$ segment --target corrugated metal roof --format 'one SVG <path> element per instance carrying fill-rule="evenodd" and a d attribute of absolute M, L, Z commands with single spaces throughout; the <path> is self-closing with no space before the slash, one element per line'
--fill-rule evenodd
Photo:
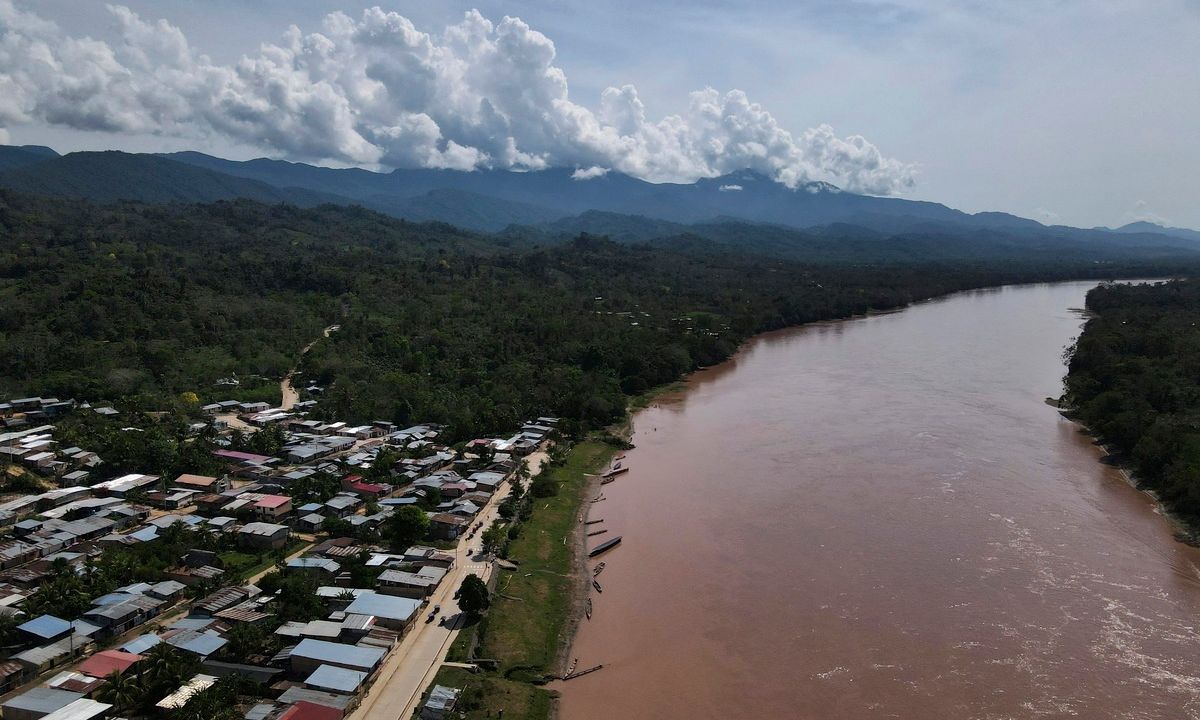
<path fill-rule="evenodd" d="M 80 620 L 76 620 L 71 623 L 74 633 L 87 636 L 92 636 L 99 632 L 101 628 L 85 621 L 81 619 Z"/>
<path fill-rule="evenodd" d="M 233 622 L 248 623 L 254 623 L 272 617 L 269 613 L 262 612 L 249 607 L 238 606 L 214 613 L 214 617 Z"/>
<path fill-rule="evenodd" d="M 105 717 L 113 705 L 99 702 L 85 698 L 81 698 L 43 717 L 42 720 L 92 720 Z"/>
<path fill-rule="evenodd" d="M 382 650 L 374 648 L 366 648 L 313 639 L 303 639 L 291 652 L 291 658 L 300 657 L 319 660 L 342 666 L 369 670 L 375 667 L 385 654 Z"/>
<path fill-rule="evenodd" d="M 344 711 L 349 708 L 353 698 L 349 696 L 294 686 L 287 690 L 278 698 L 281 703 L 287 704 L 304 702 Z M 299 717 L 309 718 L 314 716 L 305 715 L 301 716 L 294 714 L 285 713 L 280 719 L 294 720 Z"/>
<path fill-rule="evenodd" d="M 165 697 L 157 703 L 155 707 L 166 709 L 175 709 L 183 707 L 194 695 L 212 686 L 218 680 L 213 675 L 197 674 L 177 690 Z"/>
<path fill-rule="evenodd" d="M 183 631 L 165 639 L 165 642 L 177 648 L 205 657 L 215 652 L 229 642 L 216 632 L 210 630 L 201 632 L 191 631 Z"/>
<path fill-rule="evenodd" d="M 245 534 L 269 537 L 274 535 L 279 532 L 288 530 L 287 526 L 262 522 L 252 522 L 245 525 L 239 532 Z"/>
<path fill-rule="evenodd" d="M 244 714 L 244 720 L 266 720 L 278 707 L 273 703 L 261 703 L 254 706 Z"/>
<path fill-rule="evenodd" d="M 317 689 L 354 694 L 366 679 L 368 673 L 327 665 L 321 665 L 304 681 L 307 686 Z"/>
<path fill-rule="evenodd" d="M 388 619 L 406 621 L 416 613 L 420 605 L 419 601 L 413 599 L 380 594 L 375 592 L 367 592 L 359 595 L 345 610 L 348 614 L 371 615 Z"/>
<path fill-rule="evenodd" d="M 78 666 L 78 672 L 98 678 L 107 678 L 112 672 L 122 673 L 142 659 L 142 656 L 125 651 L 117 650 L 104 650 L 94 654 Z"/>
<path fill-rule="evenodd" d="M 299 633 L 301 637 L 326 638 L 335 638 L 339 637 L 343 629 L 343 624 L 326 620 L 315 620 L 304 624 Z"/>
<path fill-rule="evenodd" d="M 211 618 L 199 618 L 185 617 L 171 623 L 167 628 L 173 630 L 203 630 L 217 622 Z"/>
<path fill-rule="evenodd" d="M 433 710 L 448 711 L 452 709 L 461 691 L 460 689 L 452 688 L 435 684 L 425 704 L 425 707 Z"/>
<path fill-rule="evenodd" d="M 90 677 L 81 673 L 70 671 L 62 671 L 47 681 L 45 685 L 51 688 L 81 693 L 85 695 L 89 694 L 103 684 L 103 680 L 98 678 Z"/>
<path fill-rule="evenodd" d="M 319 569 L 334 573 L 338 572 L 340 568 L 340 564 L 330 559 L 310 557 L 299 557 L 287 561 L 286 566 L 291 569 Z"/>
<path fill-rule="evenodd" d="M 137 654 L 142 654 L 162 641 L 156 634 L 144 634 L 126 643 L 119 648 L 125 651 Z"/>
<path fill-rule="evenodd" d="M 149 590 L 156 594 L 166 596 L 173 595 L 186 589 L 185 585 L 177 581 L 170 580 L 166 580 L 155 584 Z"/>
<path fill-rule="evenodd" d="M 77 700 L 83 698 L 82 694 L 56 689 L 38 687 L 8 699 L 2 706 L 6 712 L 10 708 L 42 713 L 47 714 L 64 707 Z"/>
<path fill-rule="evenodd" d="M 49 614 L 45 614 L 17 626 L 19 630 L 46 639 L 53 638 L 71 631 L 72 627 L 70 622 Z"/>
<path fill-rule="evenodd" d="M 13 659 L 38 667 L 67 655 L 73 651 L 77 651 L 93 643 L 92 639 L 82 635 L 73 635 L 46 645 L 28 649 L 13 656 Z"/>

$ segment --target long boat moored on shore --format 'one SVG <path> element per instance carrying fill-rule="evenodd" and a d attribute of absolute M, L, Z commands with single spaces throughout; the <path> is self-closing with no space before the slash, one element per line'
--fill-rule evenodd
<path fill-rule="evenodd" d="M 590 551 L 589 550 L 588 557 L 594 557 L 614 547 L 620 543 L 622 539 L 622 536 L 617 536 L 598 545 Z"/>

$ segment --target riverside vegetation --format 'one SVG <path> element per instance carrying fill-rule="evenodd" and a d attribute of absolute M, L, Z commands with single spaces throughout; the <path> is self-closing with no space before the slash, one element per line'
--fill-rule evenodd
<path fill-rule="evenodd" d="M 1091 315 L 1071 352 L 1064 399 L 1072 415 L 1089 428 L 1130 467 L 1139 486 L 1154 492 L 1166 507 L 1189 527 L 1193 542 L 1200 524 L 1200 330 L 1195 323 L 1200 315 L 1200 284 L 1191 280 L 1149 284 L 1103 284 L 1088 293 L 1086 305 Z"/>
<path fill-rule="evenodd" d="M 882 262 L 867 250 L 838 262 L 817 263 L 786 259 L 749 243 L 741 250 L 695 243 L 621 244 L 589 236 L 551 246 L 463 231 L 441 224 L 412 224 L 356 207 L 299 208 L 240 200 L 201 205 L 91 204 L 0 191 L 0 368 L 0 393 L 104 399 L 127 411 L 173 409 L 181 416 L 216 398 L 279 400 L 277 380 L 295 364 L 297 352 L 333 322 L 342 328 L 302 357 L 301 378 L 325 386 L 316 415 L 350 421 L 437 422 L 447 424 L 450 438 L 468 438 L 511 427 L 524 418 L 547 413 L 562 416 L 569 435 L 604 426 L 622 417 L 630 397 L 727 358 L 741 342 L 756 333 L 785 326 L 885 309 L 963 289 L 1014 282 L 1166 272 L 1196 256 L 1101 263 L 1081 259 L 1047 263 L 1044 256 L 993 262 L 958 261 Z M 237 378 L 236 389 L 217 382 Z"/>

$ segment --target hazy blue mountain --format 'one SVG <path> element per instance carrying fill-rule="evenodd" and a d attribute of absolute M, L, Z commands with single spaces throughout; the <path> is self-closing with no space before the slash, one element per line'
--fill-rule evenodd
<path fill-rule="evenodd" d="M 920 262 L 937 260 L 1086 261 L 1104 262 L 1200 256 L 1200 243 L 1183 238 L 1147 233 L 1122 234 L 1058 227 L 1031 231 L 1019 222 L 1007 227 L 967 229 L 947 223 L 913 221 L 916 230 L 891 233 L 844 223 L 801 229 L 776 224 L 751 222 L 725 216 L 709 222 L 686 224 L 591 210 L 579 215 L 533 226 L 511 226 L 498 235 L 514 243 L 546 245 L 567 242 L 583 233 L 632 244 L 643 243 L 697 252 L 740 252 L 815 262 Z"/>
<path fill-rule="evenodd" d="M 625 243 L 636 243 L 660 237 L 685 234 L 691 231 L 690 225 L 655 219 L 639 215 L 627 215 L 597 210 L 589 210 L 578 215 L 559 219 L 532 227 L 508 227 L 505 233 L 512 234 L 541 235 L 545 240 L 566 239 L 585 234 L 597 236 L 606 236 L 615 241 Z"/>
<path fill-rule="evenodd" d="M 563 167 L 534 172 L 401 169 L 385 173 L 356 169 L 336 169 L 268 159 L 233 161 L 194 152 L 154 155 L 119 153 L 73 153 L 60 157 L 48 148 L 0 148 L 0 186 L 34 193 L 82 197 L 95 200 L 202 201 L 240 197 L 310 206 L 325 202 L 362 205 L 396 217 L 417 221 L 440 221 L 470 229 L 493 232 L 520 225 L 511 234 L 546 239 L 584 232 L 630 242 L 685 234 L 711 240 L 738 235 L 753 236 L 758 243 L 792 245 L 796 239 L 783 231 L 807 230 L 807 239 L 836 238 L 872 243 L 893 235 L 915 238 L 977 237 L 992 242 L 1098 243 L 1106 247 L 1191 247 L 1200 242 L 1200 232 L 1137 223 L 1115 230 L 1048 227 L 1032 220 L 1000 212 L 966 213 L 932 202 L 861 195 L 843 191 L 826 183 L 811 183 L 792 189 L 750 170 L 690 183 L 651 183 L 613 171 L 590 179 L 576 179 L 574 171 Z"/>
<path fill-rule="evenodd" d="M 520 225 L 535 224 L 557 219 L 562 213 L 546 208 L 517 202 L 506 201 L 467 191 L 451 189 L 436 189 L 414 197 L 395 198 L 384 195 L 374 195 L 363 200 L 362 204 L 383 213 L 415 222 L 440 221 L 465 229 L 487 232 L 495 232 L 514 224 Z"/>
<path fill-rule="evenodd" d="M 479 219 L 475 227 L 502 226 L 503 216 L 521 212 L 503 206 L 502 201 L 548 210 L 563 218 L 592 210 L 648 217 L 687 224 L 727 216 L 800 228 L 842 222 L 889 231 L 910 230 L 930 221 L 976 228 L 999 227 L 1041 228 L 1041 223 L 1002 213 L 966 214 L 937 203 L 860 195 L 843 191 L 826 183 L 811 183 L 792 190 L 757 172 L 743 171 L 686 184 L 646 182 L 614 171 L 588 180 L 574 179 L 574 170 L 561 168 L 532 172 L 485 170 L 471 172 L 425 169 L 400 169 L 384 174 L 355 169 L 334 169 L 266 159 L 238 162 L 187 151 L 166 157 L 220 172 L 284 187 L 298 187 L 352 197 L 389 212 L 382 204 L 383 198 L 412 198 L 437 190 L 457 190 L 493 198 L 497 216 Z"/>
<path fill-rule="evenodd" d="M 328 202 L 350 203 L 348 199 L 300 188 L 279 188 L 262 182 L 231 176 L 156 156 L 109 151 L 72 153 L 14 167 L 0 172 L 0 187 L 35 194 L 83 198 L 100 202 L 135 200 L 150 202 L 208 202 L 222 199 L 245 198 L 274 203 L 287 202 L 300 206 L 312 206 Z"/>
<path fill-rule="evenodd" d="M 1131 233 L 1167 235 L 1190 240 L 1200 242 L 1200 231 L 1182 228 L 1169 227 L 1146 221 L 1138 221 L 1117 228 L 1112 232 L 1127 234 Z"/>

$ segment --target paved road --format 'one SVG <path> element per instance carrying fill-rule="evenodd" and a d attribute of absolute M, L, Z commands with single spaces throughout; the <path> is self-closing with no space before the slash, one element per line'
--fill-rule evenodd
<path fill-rule="evenodd" d="M 459 630 L 439 626 L 437 621 L 425 624 L 427 609 L 390 654 L 368 694 L 349 719 L 366 720 L 410 718 L 425 689 L 432 682 Z M 471 540 L 462 539 L 455 550 L 456 564 L 445 577 L 430 600 L 429 608 L 441 604 L 440 616 L 455 617 L 459 611 L 453 595 L 468 572 L 476 574 L 486 581 L 494 570 L 493 563 L 481 556 L 470 556 L 469 549 L 478 549 L 481 543 L 481 531 Z M 506 484 L 479 513 L 476 520 L 481 522 L 485 530 L 497 516 L 498 506 L 509 493 L 511 488 Z M 537 475 L 547 458 L 545 451 L 538 451 L 527 457 L 531 475 Z"/>

